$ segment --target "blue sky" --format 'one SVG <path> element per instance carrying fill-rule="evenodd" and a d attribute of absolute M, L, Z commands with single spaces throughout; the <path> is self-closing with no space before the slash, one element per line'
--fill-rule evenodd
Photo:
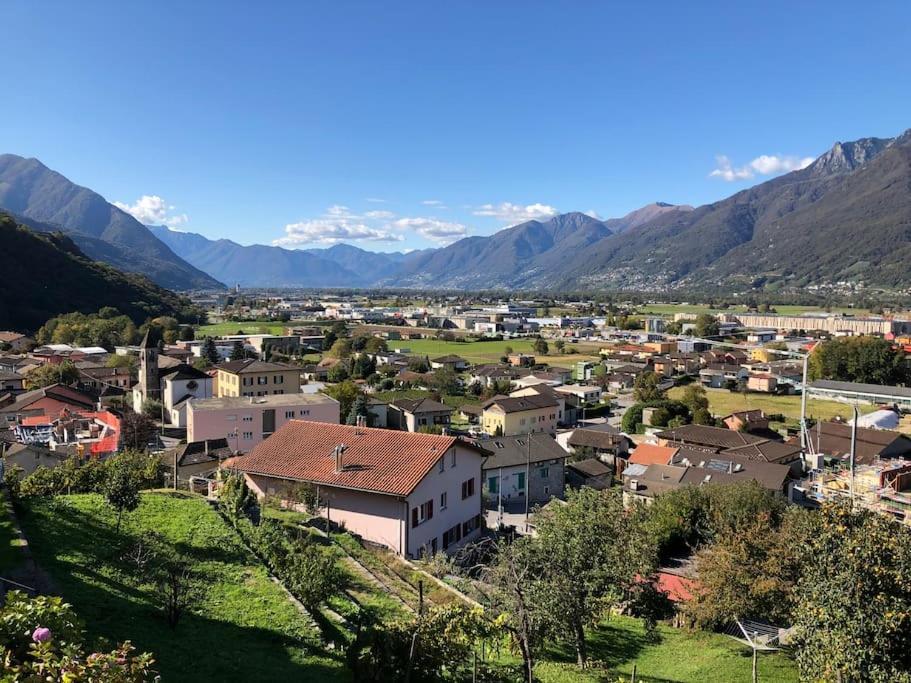
<path fill-rule="evenodd" d="M 837 140 L 896 135 L 910 126 L 911 4 L 866 2 L 861 7 L 831 2 L 744 3 L 476 2 L 102 2 L 7 1 L 0 5 L 4 49 L 0 150 L 33 157 L 149 220 L 237 242 L 309 247 L 343 241 L 373 250 L 413 249 L 445 243 L 466 234 L 487 234 L 528 217 L 577 210 L 613 218 L 652 201 L 698 204 L 714 201 L 819 154 Z"/>

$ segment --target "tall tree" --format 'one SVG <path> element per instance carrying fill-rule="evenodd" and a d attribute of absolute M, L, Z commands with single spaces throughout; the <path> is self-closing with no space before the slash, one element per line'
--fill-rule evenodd
<path fill-rule="evenodd" d="M 117 531 L 119 534 L 123 512 L 131 512 L 139 506 L 142 475 L 136 466 L 135 459 L 124 455 L 119 455 L 109 464 L 104 489 L 105 500 L 117 513 Z"/>
<path fill-rule="evenodd" d="M 246 351 L 242 342 L 238 340 L 233 342 L 232 350 L 230 356 L 230 361 L 244 360 L 246 357 Z"/>
<path fill-rule="evenodd" d="M 547 618 L 552 633 L 569 639 L 574 645 L 578 664 L 583 667 L 587 661 L 585 629 L 595 624 L 609 608 L 619 603 L 632 593 L 640 577 L 647 577 L 653 573 L 655 564 L 652 544 L 646 543 L 636 515 L 628 514 L 618 493 L 584 488 L 577 492 L 569 491 L 565 505 L 555 506 L 539 516 L 536 532 L 541 554 L 548 559 L 543 565 L 541 598 L 547 607 Z"/>
<path fill-rule="evenodd" d="M 900 348 L 895 348 L 888 340 L 867 336 L 836 338 L 817 344 L 810 356 L 808 368 L 810 379 L 828 379 L 842 381 L 890 385 L 907 383 L 911 378 L 904 351 Z"/>
<path fill-rule="evenodd" d="M 211 337 L 207 337 L 204 342 L 202 350 L 202 355 L 210 364 L 214 365 L 220 363 L 220 357 L 216 347 L 214 339 Z"/>
<path fill-rule="evenodd" d="M 845 503 L 825 505 L 815 516 L 803 550 L 806 560 L 798 586 L 795 619 L 796 660 L 803 680 L 883 683 L 911 680 L 911 630 L 907 627 L 911 608 L 911 530 L 884 514 L 867 510 L 854 511 Z"/>
<path fill-rule="evenodd" d="M 665 392 L 660 389 L 659 386 L 661 379 L 657 373 L 650 371 L 638 374 L 634 382 L 634 398 L 636 402 L 647 402 L 661 400 L 666 397 Z"/>
<path fill-rule="evenodd" d="M 698 337 L 708 337 L 717 336 L 720 331 L 720 326 L 716 317 L 710 314 L 704 313 L 698 315 L 694 322 L 694 334 Z"/>
<path fill-rule="evenodd" d="M 46 363 L 33 368 L 26 373 L 24 382 L 27 389 L 37 389 L 55 384 L 70 385 L 76 383 L 80 376 L 79 371 L 73 363 L 67 360 L 58 364 Z"/>

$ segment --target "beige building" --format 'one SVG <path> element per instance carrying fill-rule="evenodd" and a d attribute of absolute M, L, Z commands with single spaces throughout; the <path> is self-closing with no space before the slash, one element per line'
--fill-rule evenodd
<path fill-rule="evenodd" d="M 268 362 L 252 359 L 225 362 L 217 367 L 215 397 L 256 397 L 300 393 L 301 369 L 288 364 Z"/>
<path fill-rule="evenodd" d="M 189 443 L 214 439 L 227 438 L 229 446 L 236 451 L 248 452 L 287 422 L 294 419 L 338 424 L 340 420 L 340 407 L 338 401 L 323 394 L 306 394 L 298 393 L 255 397 L 221 397 L 189 401 L 187 407 L 187 439 Z"/>
<path fill-rule="evenodd" d="M 519 397 L 500 397 L 492 399 L 485 404 L 481 419 L 481 427 L 486 434 L 504 436 L 543 432 L 553 434 L 556 430 L 558 415 L 558 402 L 550 397 L 539 395 L 530 395 Z"/>
<path fill-rule="evenodd" d="M 830 333 L 847 332 L 857 335 L 900 333 L 905 330 L 908 324 L 906 321 L 872 317 L 864 318 L 834 314 L 795 316 L 768 314 L 755 314 L 737 313 L 736 318 L 744 327 L 777 330 L 818 330 Z"/>

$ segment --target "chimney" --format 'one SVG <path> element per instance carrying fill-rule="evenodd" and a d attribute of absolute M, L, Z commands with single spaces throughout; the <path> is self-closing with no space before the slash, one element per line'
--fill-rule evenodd
<path fill-rule="evenodd" d="M 343 458 L 343 454 L 347 447 L 343 444 L 340 444 L 334 448 L 335 468 L 336 473 L 340 473 L 344 468 Z"/>

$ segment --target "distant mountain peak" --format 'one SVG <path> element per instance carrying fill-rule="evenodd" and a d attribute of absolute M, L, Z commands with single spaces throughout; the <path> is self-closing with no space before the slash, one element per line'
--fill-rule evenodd
<path fill-rule="evenodd" d="M 899 138 L 883 138 L 867 137 L 855 141 L 843 142 L 837 142 L 826 152 L 819 157 L 808 167 L 810 174 L 815 176 L 848 173 L 866 164 L 894 143 Z"/>

